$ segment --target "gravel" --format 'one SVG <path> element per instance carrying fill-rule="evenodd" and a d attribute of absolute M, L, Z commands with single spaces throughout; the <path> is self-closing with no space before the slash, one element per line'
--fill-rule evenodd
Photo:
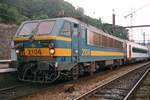
<path fill-rule="evenodd" d="M 25 100 L 69 100 L 73 99 L 90 90 L 96 87 L 105 83 L 114 78 L 124 75 L 124 74 L 129 72 L 130 71 L 135 69 L 141 67 L 142 64 L 137 64 L 136 65 L 132 65 L 124 67 L 119 68 L 119 69 L 107 71 L 108 72 L 102 72 L 99 74 L 95 76 L 94 74 L 94 78 L 90 78 L 92 76 L 88 76 L 86 77 L 90 77 L 86 79 L 80 79 L 79 81 L 71 83 L 72 84 L 74 84 L 74 91 L 70 92 L 72 93 L 65 92 L 66 88 L 66 86 L 64 85 L 68 85 L 67 84 L 59 85 L 58 87 L 54 87 L 49 89 L 45 91 L 40 91 L 42 92 L 33 95 L 22 98 L 20 99 Z M 144 66 L 146 64 L 144 63 L 143 63 Z"/>

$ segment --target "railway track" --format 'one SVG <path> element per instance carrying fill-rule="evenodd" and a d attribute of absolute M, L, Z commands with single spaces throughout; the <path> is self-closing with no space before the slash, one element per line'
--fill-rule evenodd
<path fill-rule="evenodd" d="M 20 100 L 20 98 L 30 96 L 28 95 L 34 94 L 40 92 L 40 94 L 43 90 L 43 92 L 49 90 L 49 91 L 53 91 L 52 93 L 54 93 L 54 91 L 55 88 L 61 88 L 58 90 L 64 91 L 64 86 L 67 84 L 76 84 L 76 82 L 68 81 L 70 82 L 61 82 L 60 84 L 60 82 L 52 84 L 47 85 L 37 84 L 30 84 L 32 83 L 28 84 L 22 84 L 10 87 L 4 89 L 0 89 L 0 100 L 6 100 L 15 99 Z M 84 82 L 85 81 L 89 80 L 89 78 L 92 79 L 89 77 L 85 77 L 85 78 Z M 55 91 L 57 93 L 57 92 L 60 93 L 60 91 L 56 91 L 58 92 Z M 83 82 L 84 77 L 83 79 L 81 79 Z M 95 74 L 94 77 L 96 77 Z M 71 94 L 69 93 L 68 93 L 69 95 Z M 58 98 L 58 93 L 57 95 Z M 99 76 L 101 76 L 100 74 Z M 51 100 L 53 100 L 52 98 Z M 76 87 L 75 88 L 76 90 Z M 50 97 L 50 94 L 49 95 Z"/>
<path fill-rule="evenodd" d="M 148 70 L 147 70 L 143 76 L 141 78 L 135 85 L 131 90 L 127 96 L 126 96 L 125 100 L 130 100 L 128 99 L 133 100 L 150 100 L 150 69 Z"/>
<path fill-rule="evenodd" d="M 49 86 L 47 85 L 37 84 L 35 84 L 31 83 L 33 84 L 29 83 L 21 83 L 23 84 L 14 85 L 6 88 L 0 89 L 0 100 L 10 100 L 20 98 L 20 97 L 28 95 L 39 92 L 40 91 Z"/>
<path fill-rule="evenodd" d="M 46 91 L 50 89 L 56 88 L 57 87 L 61 87 L 65 85 L 66 84 L 68 84 L 75 81 L 62 81 L 64 80 L 60 81 L 50 84 L 46 84 L 32 83 L 22 83 L 10 86 L 11 87 L 1 88 L 0 91 L 0 100 L 20 100 L 20 99 L 25 97 L 31 95 L 44 91 Z"/>
<path fill-rule="evenodd" d="M 85 93 L 74 99 L 75 100 L 97 100 L 104 99 L 119 100 L 123 100 L 123 99 L 127 100 L 129 97 L 129 95 L 134 91 L 132 91 L 135 86 L 136 83 L 140 81 L 138 80 L 142 78 L 140 77 L 145 77 L 143 76 L 147 70 L 150 70 L 150 64 L 147 64 L 142 67 L 132 71 L 126 74 L 125 75 L 115 79 L 113 79 L 102 85 L 98 86 L 95 88 L 89 91 L 88 91 Z"/>

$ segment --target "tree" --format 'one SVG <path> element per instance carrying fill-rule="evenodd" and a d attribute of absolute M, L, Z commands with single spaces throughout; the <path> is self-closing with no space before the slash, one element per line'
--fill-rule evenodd
<path fill-rule="evenodd" d="M 24 17 L 26 16 L 20 15 L 18 11 L 15 7 L 9 6 L 6 4 L 0 4 L 0 17 L 2 22 L 11 23 L 19 23 L 24 20 L 28 18 Z"/>
<path fill-rule="evenodd" d="M 82 17 L 84 14 L 84 9 L 81 7 L 79 7 L 75 10 L 77 10 L 77 14 L 81 15 Z"/>
<path fill-rule="evenodd" d="M 115 28 L 115 33 L 113 33 L 112 26 L 112 24 L 104 23 L 103 25 L 104 31 L 105 29 L 108 33 L 120 38 L 125 39 L 129 40 L 128 39 L 129 30 L 128 32 L 128 30 L 121 26 L 116 25 Z"/>
<path fill-rule="evenodd" d="M 61 17 L 66 17 L 64 16 L 70 17 L 74 17 L 79 19 L 83 21 L 88 24 L 92 25 L 103 30 L 107 33 L 112 34 L 112 26 L 111 24 L 105 23 L 103 24 L 101 20 L 102 19 L 98 19 L 92 18 L 84 14 L 84 10 L 82 7 L 78 7 L 76 10 L 75 7 L 73 5 L 63 0 L 1 0 L 0 9 L 0 20 L 1 22 L 10 23 L 16 23 L 18 24 L 25 20 L 43 19 Z M 112 35 L 114 35 L 117 36 L 121 38 L 127 39 L 128 37 L 128 31 L 122 27 L 120 26 L 116 26 L 116 33 Z"/>

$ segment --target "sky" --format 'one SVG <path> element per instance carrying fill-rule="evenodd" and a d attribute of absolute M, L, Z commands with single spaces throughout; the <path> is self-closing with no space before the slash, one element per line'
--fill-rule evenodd
<path fill-rule="evenodd" d="M 112 14 L 114 8 L 114 12 L 116 15 L 116 24 L 119 25 L 125 26 L 138 25 L 150 25 L 150 1 L 148 0 L 64 0 L 70 3 L 75 7 L 81 7 L 84 9 L 84 13 L 89 16 L 95 18 L 101 18 L 103 22 L 112 23 Z M 145 36 L 146 40 L 150 40 L 150 27 L 146 27 L 148 28 L 134 28 L 131 30 L 130 28 L 130 39 L 139 40 L 143 40 L 143 33 L 145 33 Z M 129 16 L 126 18 L 123 17 L 129 14 L 134 11 L 136 11 L 133 15 L 132 22 L 131 20 L 131 16 Z M 138 10 L 139 9 L 141 10 Z"/>

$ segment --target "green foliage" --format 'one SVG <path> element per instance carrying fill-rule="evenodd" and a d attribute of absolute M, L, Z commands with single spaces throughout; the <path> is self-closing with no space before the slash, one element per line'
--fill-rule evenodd
<path fill-rule="evenodd" d="M 115 36 L 123 39 L 127 39 L 128 41 L 128 30 L 121 26 L 116 25 L 114 31 L 115 30 L 114 34 L 112 30 L 113 30 L 112 28 L 112 24 L 110 24 L 104 23 L 103 26 L 104 30 L 108 33 Z"/>
<path fill-rule="evenodd" d="M 36 16 L 32 16 L 32 19 L 36 19 L 39 20 L 44 19 L 48 19 L 48 16 L 44 14 L 42 15 Z"/>
<path fill-rule="evenodd" d="M 16 8 L 8 5 L 6 4 L 0 4 L 0 20 L 1 22 L 10 23 L 19 23 L 24 20 L 27 19 L 25 16 L 21 15 L 20 14 Z"/>
<path fill-rule="evenodd" d="M 76 10 L 75 7 L 73 5 L 63 0 L 1 0 L 0 7 L 0 22 L 11 23 L 15 23 L 19 24 L 23 21 L 26 20 L 43 19 L 61 17 L 66 17 L 64 16 L 70 17 L 74 17 L 78 18 L 86 23 L 94 26 L 101 29 L 110 34 L 112 33 L 112 26 L 107 24 L 107 25 L 102 23 L 101 20 L 102 19 L 98 19 L 92 18 L 84 14 L 84 9 L 80 7 L 79 6 Z M 117 36 L 121 38 L 127 39 L 127 36 L 128 32 L 126 29 L 122 28 L 118 28 L 118 31 L 117 29 L 115 34 L 112 34 L 116 36 Z M 117 25 L 116 27 L 118 27 Z"/>

